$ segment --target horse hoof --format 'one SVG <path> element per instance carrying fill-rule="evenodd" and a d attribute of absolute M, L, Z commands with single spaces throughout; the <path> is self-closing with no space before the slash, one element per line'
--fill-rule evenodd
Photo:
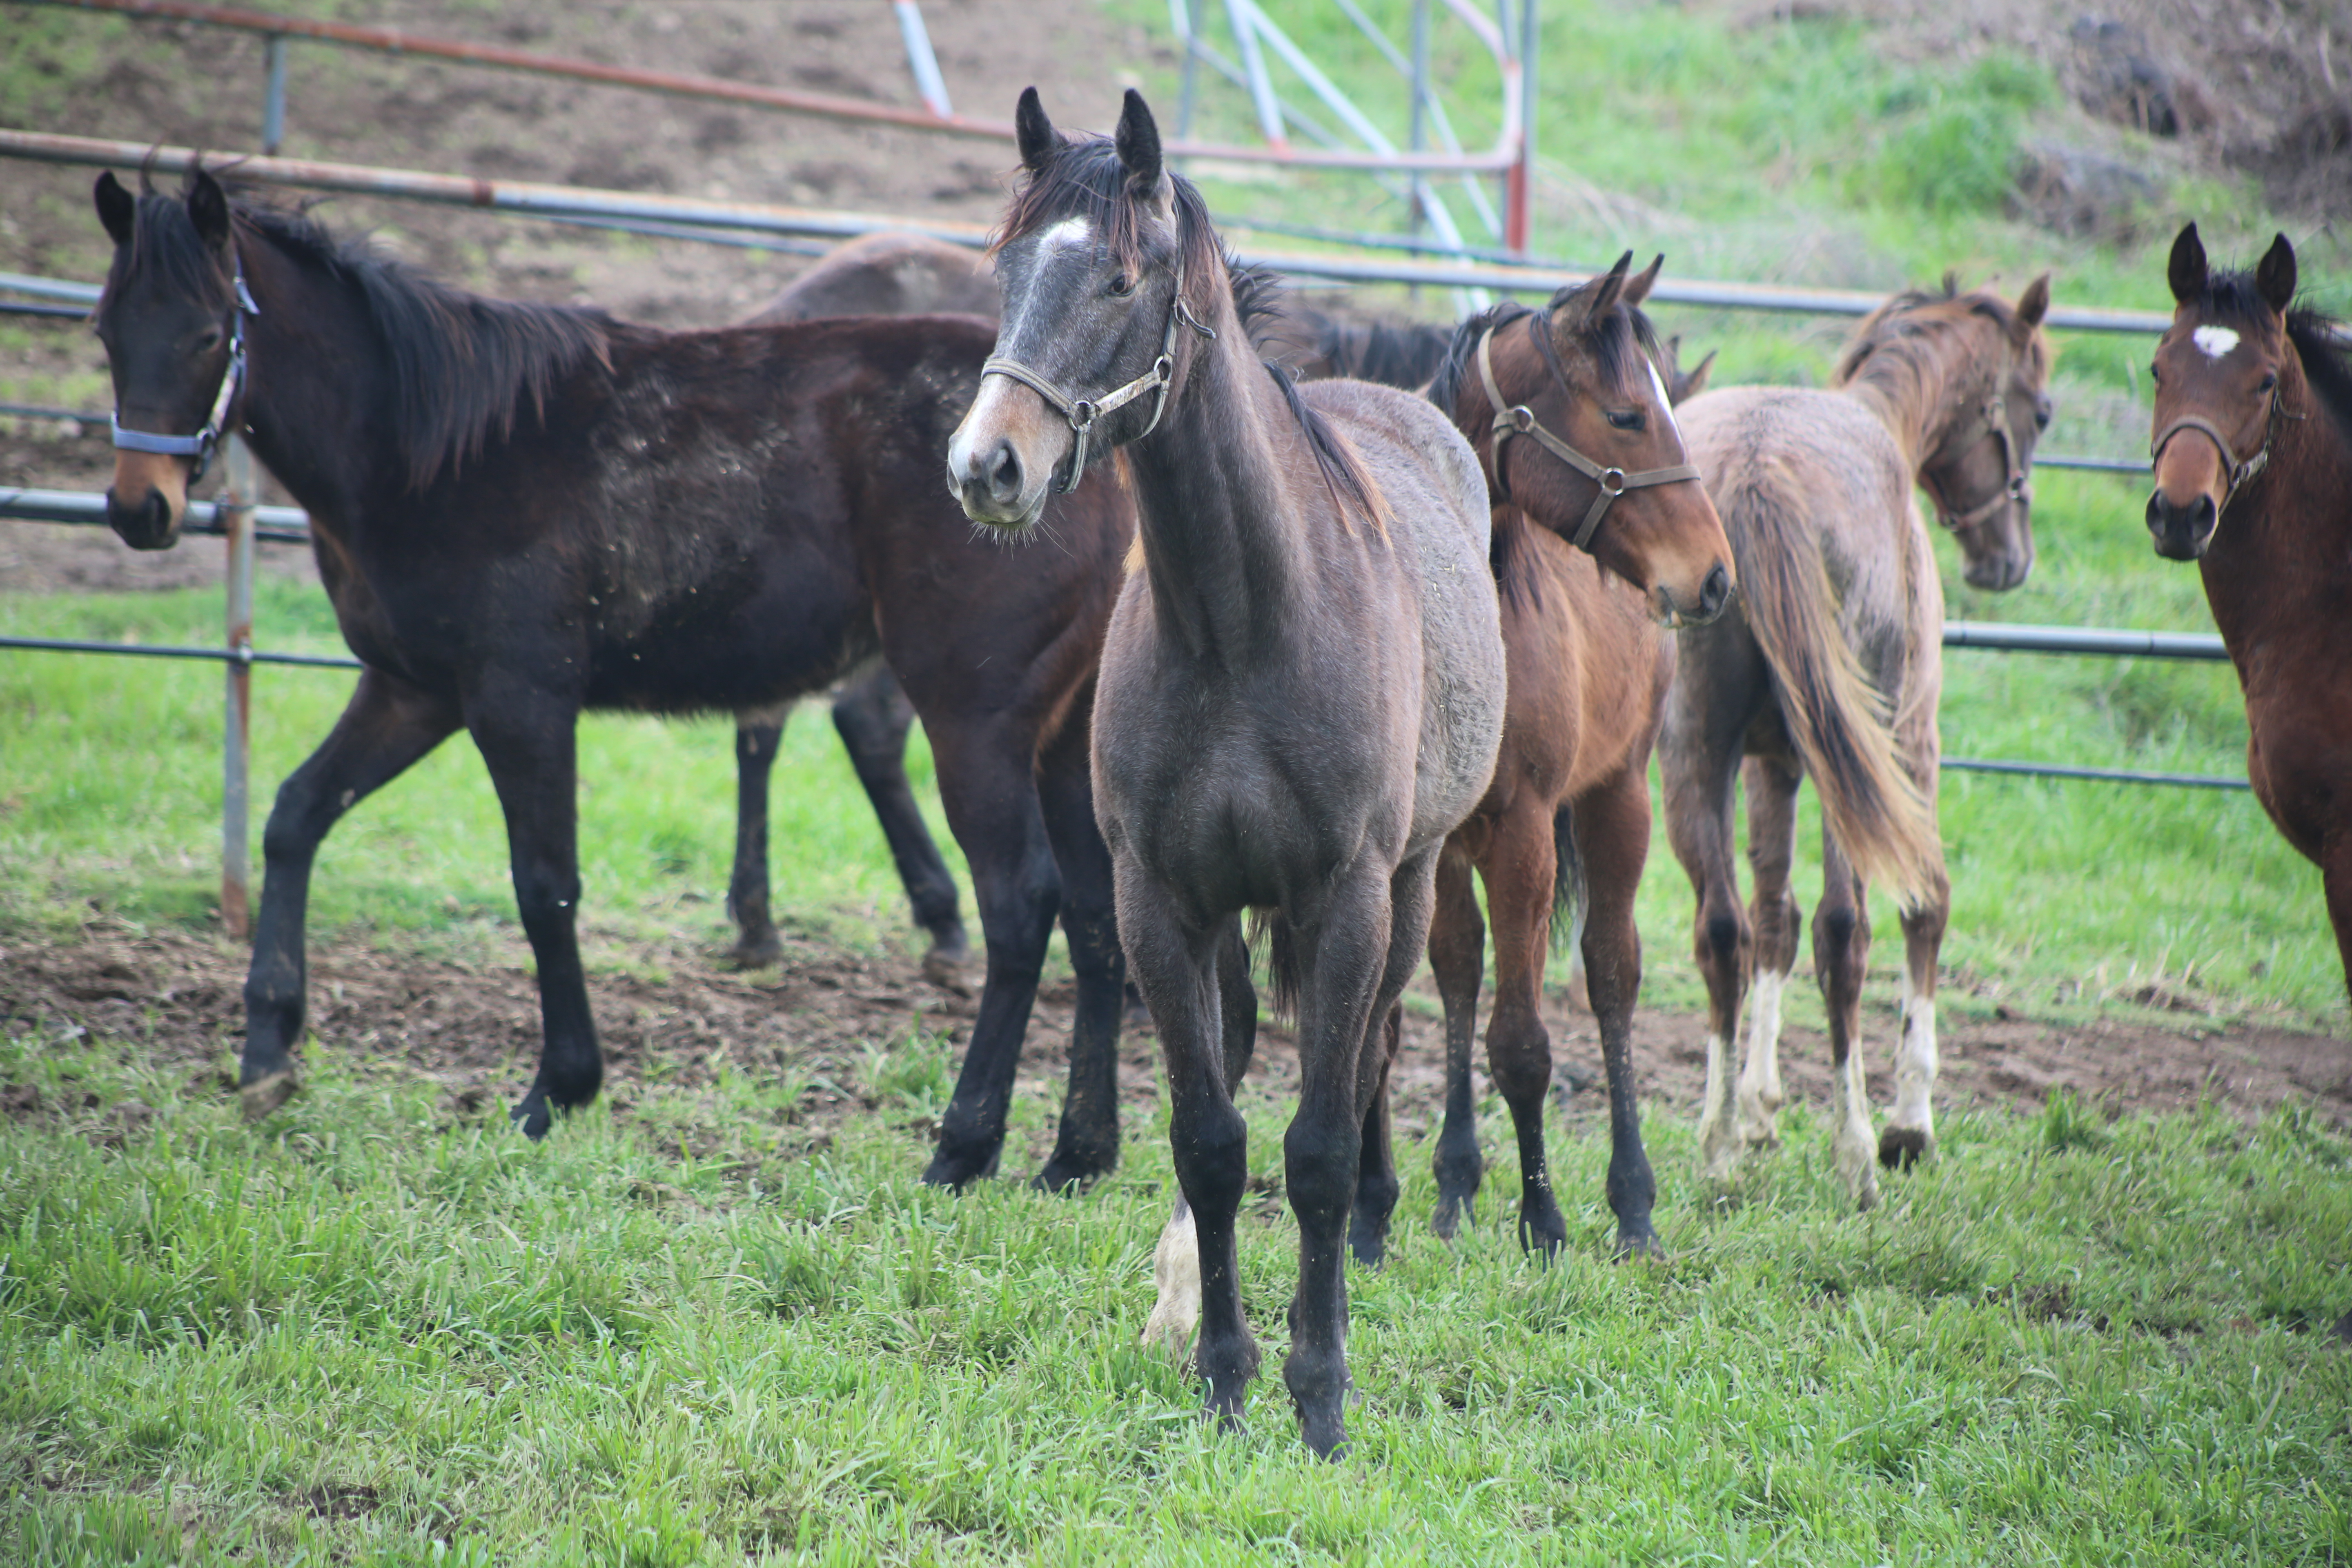
<path fill-rule="evenodd" d="M 1433 1231 L 1441 1239 L 1450 1243 L 1455 1238 L 1462 1218 L 1469 1214 L 1469 1205 L 1460 1200 L 1446 1198 L 1441 1201 L 1433 1212 L 1432 1221 Z"/>
<path fill-rule="evenodd" d="M 772 966 L 782 963 L 782 951 L 780 939 L 772 932 L 763 938 L 740 940 L 722 955 L 721 962 L 724 966 L 735 970 L 751 970 Z"/>
<path fill-rule="evenodd" d="M 975 994 L 971 980 L 971 955 L 968 948 L 951 950 L 936 945 L 926 952 L 921 963 L 921 972 L 926 981 L 961 997 L 968 997 Z"/>
<path fill-rule="evenodd" d="M 1057 1156 L 1038 1173 L 1031 1184 L 1034 1189 L 1054 1195 L 1076 1196 L 1110 1170 L 1109 1164 L 1065 1159 Z"/>
<path fill-rule="evenodd" d="M 935 1152 L 921 1179 L 925 1184 L 961 1193 L 973 1183 L 993 1173 L 998 1162 L 993 1151 L 984 1157 L 940 1149 Z"/>
<path fill-rule="evenodd" d="M 1930 1157 L 1935 1147 L 1930 1134 L 1917 1129 L 1889 1126 L 1882 1135 L 1879 1144 L 1878 1159 L 1881 1165 L 1887 1168 L 1906 1170 Z"/>
<path fill-rule="evenodd" d="M 526 1138 L 533 1142 L 543 1140 L 551 1128 L 552 1115 L 546 1094 L 541 1090 L 534 1090 L 517 1105 L 510 1113 L 510 1122 L 518 1128 Z"/>
<path fill-rule="evenodd" d="M 1539 1256 L 1541 1262 L 1549 1263 L 1557 1257 L 1566 1241 L 1565 1222 L 1556 1214 L 1533 1218 L 1522 1217 L 1518 1228 L 1518 1237 L 1523 1252 Z"/>
<path fill-rule="evenodd" d="M 1351 1253 L 1356 1262 L 1366 1268 L 1377 1270 L 1383 1267 L 1385 1255 L 1385 1226 L 1377 1229 L 1359 1224 L 1351 1226 L 1349 1240 Z"/>
<path fill-rule="evenodd" d="M 1620 1262 L 1637 1257 L 1654 1259 L 1664 1258 L 1663 1248 L 1654 1228 L 1644 1223 L 1638 1231 L 1621 1229 L 1617 1236 L 1613 1258 Z"/>
<path fill-rule="evenodd" d="M 296 1093 L 299 1086 L 294 1069 L 284 1068 L 240 1087 L 238 1093 L 243 1119 L 250 1122 L 263 1120 L 281 1107 Z"/>

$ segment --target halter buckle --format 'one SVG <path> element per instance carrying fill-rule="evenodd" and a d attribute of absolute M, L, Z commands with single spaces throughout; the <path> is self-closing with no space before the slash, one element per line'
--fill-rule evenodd
<path fill-rule="evenodd" d="M 1507 410 L 1504 416 L 1509 423 L 1511 429 L 1519 434 L 1529 434 L 1534 430 L 1537 421 L 1536 416 L 1529 406 L 1521 404 Z"/>
<path fill-rule="evenodd" d="M 1608 468 L 1596 477 L 1603 492 L 1612 497 L 1622 495 L 1626 489 L 1626 475 L 1621 468 Z"/>

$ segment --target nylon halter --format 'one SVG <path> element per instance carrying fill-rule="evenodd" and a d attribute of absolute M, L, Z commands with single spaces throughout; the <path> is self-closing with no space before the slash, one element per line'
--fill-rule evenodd
<path fill-rule="evenodd" d="M 2281 405 L 2278 386 L 2273 385 L 2263 446 L 2252 458 L 2239 459 L 2228 437 L 2215 424 L 2195 414 L 2177 418 L 2154 438 L 2151 448 L 2151 469 L 2155 468 L 2171 437 L 2186 429 L 2203 435 L 2213 443 L 2222 460 L 2226 481 L 2223 498 L 2216 510 L 2217 521 L 2242 488 L 2265 470 L 2270 459 L 2272 447 L 2282 418 L 2300 418 L 2304 416 L 2287 414 Z"/>
<path fill-rule="evenodd" d="M 1498 486 L 1502 484 L 1502 452 L 1505 440 L 1515 435 L 1531 437 L 1575 470 L 1596 481 L 1600 490 L 1570 542 L 1575 548 L 1585 549 L 1612 502 L 1628 490 L 1675 482 L 1698 482 L 1702 477 L 1696 466 L 1685 464 L 1628 474 L 1622 468 L 1599 465 L 1539 424 L 1528 405 L 1506 404 L 1491 365 L 1490 344 L 1496 329 L 1489 326 L 1480 338 L 1476 358 L 1484 385 L 1496 416 L 1493 429 L 1493 462 Z"/>
<path fill-rule="evenodd" d="M 1996 389 L 1981 407 L 1980 415 L 2000 448 L 2007 478 L 2001 488 L 1983 501 L 1963 512 L 1951 511 L 1937 486 L 1923 471 L 1921 480 L 1936 505 L 1939 524 L 1955 532 L 1980 524 L 2004 504 L 2031 503 L 2033 495 L 2029 469 L 2019 461 L 2014 438 L 2005 417 L 2005 404 Z"/>
<path fill-rule="evenodd" d="M 205 426 L 193 435 L 176 436 L 147 432 L 125 426 L 120 419 L 119 405 L 110 415 L 111 438 L 114 448 L 194 458 L 187 481 L 192 485 L 202 479 L 226 426 L 229 413 L 243 387 L 247 367 L 245 318 L 260 313 L 248 290 L 239 256 L 234 260 L 234 302 L 229 316 L 229 358 L 216 398 Z"/>
<path fill-rule="evenodd" d="M 1030 386 L 1066 419 L 1076 438 L 1066 476 L 1052 485 L 1056 493 L 1068 493 L 1083 478 L 1091 430 L 1102 416 L 1115 412 L 1148 392 L 1156 396 L 1150 421 L 1136 439 L 1151 435 L 1160 419 L 1173 378 L 1175 337 L 1181 322 L 1206 340 L 1215 340 L 1216 332 L 1195 317 L 1184 297 L 1184 272 L 1180 263 L 1175 271 L 1175 292 L 1160 351 L 1150 369 L 1142 375 L 1093 399 L 1068 396 L 1042 374 L 1007 355 L 994 354 L 985 360 L 981 375 L 1000 374 Z"/>

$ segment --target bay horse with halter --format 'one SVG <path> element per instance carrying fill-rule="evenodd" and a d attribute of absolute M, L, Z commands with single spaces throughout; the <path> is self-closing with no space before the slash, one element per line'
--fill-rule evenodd
<path fill-rule="evenodd" d="M 2281 234 L 2251 272 L 2212 272 L 2194 223 L 2178 235 L 2167 269 L 2178 310 L 2154 356 L 2154 486 L 2146 518 L 2159 556 L 2197 561 L 2212 616 L 2241 680 L 2249 728 L 2248 774 L 2257 797 L 2286 841 L 2321 868 L 2326 908 L 2352 992 L 2352 357 L 2340 327 L 2294 302 L 2298 272 L 2293 245 Z"/>
<path fill-rule="evenodd" d="M 1386 1134 L 1382 1089 L 1397 1035 L 1391 1014 L 1426 943 L 1433 879 L 1444 843 L 1487 788 L 1502 722 L 1505 673 L 1488 547 L 1486 487 L 1474 456 L 1442 414 L 1408 393 L 1347 380 L 1297 385 L 1263 361 L 1245 335 L 1261 286 L 1227 258 L 1196 190 L 1164 169 L 1156 125 L 1139 93 L 1128 92 L 1115 140 L 1060 138 L 1030 89 L 1015 117 L 1025 178 L 1000 233 L 1005 320 L 980 393 L 948 449 L 949 481 L 973 519 L 999 529 L 1027 530 L 1053 489 L 1079 480 L 1090 458 L 1121 447 L 1134 479 L 1139 558 L 1112 615 L 1096 707 L 1094 774 L 1097 808 L 1116 869 L 1119 935 L 1157 1028 L 1168 1075 L 1180 1219 L 1196 1236 L 1202 1314 L 1196 1354 L 1212 1411 L 1234 1423 L 1259 1355 L 1241 1310 L 1234 1225 L 1248 1172 L 1244 1127 L 1231 1095 L 1252 1050 L 1255 1011 L 1241 917 L 1258 909 L 1271 926 L 1277 993 L 1297 998 L 1301 1074 L 1298 1108 L 1285 1137 L 1286 1189 L 1301 1234 L 1286 1379 L 1310 1448 L 1328 1456 L 1344 1442 L 1347 1235 L 1384 1226 L 1396 1191 L 1360 1181 L 1385 1163 L 1364 1151 Z"/>
<path fill-rule="evenodd" d="M 936 983 L 954 984 L 971 957 L 954 881 L 919 808 L 905 770 L 905 750 L 915 712 L 887 663 L 877 661 L 836 688 L 831 705 L 832 719 L 884 835 L 916 921 L 930 937 L 922 969 Z M 999 296 L 987 259 L 969 248 L 910 233 L 882 230 L 835 246 L 741 325 L 774 325 L 831 317 L 959 313 L 996 318 Z M 768 841 L 770 780 L 791 702 L 746 710 L 737 714 L 738 828 L 726 907 L 739 931 L 729 959 L 743 968 L 776 963 L 782 950 L 772 916 Z"/>
<path fill-rule="evenodd" d="M 1822 802 L 1825 889 L 1813 921 L 1814 967 L 1826 1001 L 1832 1049 L 1835 1168 L 1857 1207 L 1877 1202 L 1876 1164 L 1909 1162 L 1932 1152 L 1937 966 L 1950 888 L 1936 823 L 1943 594 L 1913 483 L 1926 489 L 1965 553 L 1967 580 L 1984 589 L 2014 588 L 2032 568 L 2030 458 L 2048 416 L 2047 278 L 2031 283 L 2014 305 L 1986 290 L 1962 294 L 1948 277 L 1942 291 L 1900 294 L 1864 321 L 1839 360 L 1833 390 L 1733 387 L 1696 396 L 1679 411 L 1686 439 L 1733 546 L 1741 589 L 1735 614 L 1684 635 L 1659 752 L 1670 840 L 1698 896 L 1694 947 L 1709 994 L 1706 1089 L 1699 1132 L 1704 1174 L 1727 1179 L 1745 1143 L 1777 1142 L 1780 999 L 1793 968 L 1801 915 L 1790 888 L 1798 785 L 1810 776 Z M 1876 880 L 1900 898 L 1906 962 L 1893 1119 L 1874 1147 L 1857 1039 L 1869 928 L 1865 891 Z M 1752 910 L 1741 909 L 1732 861 L 1734 795 L 1745 787 L 1755 889 Z M 1733 1060 L 1743 1002 L 1751 1005 L 1744 1060 Z"/>
<path fill-rule="evenodd" d="M 1675 658 L 1664 628 L 1715 620 L 1730 597 L 1732 549 L 1685 449 L 1648 321 L 1640 311 L 1664 260 L 1629 279 L 1630 251 L 1602 278 L 1559 292 L 1541 311 L 1507 303 L 1461 322 L 1428 395 L 1474 443 L 1487 476 L 1508 680 L 1507 714 L 1495 779 L 1475 812 L 1452 836 L 1439 867 L 1429 953 L 1446 1016 L 1446 1109 L 1435 1152 L 1438 1234 L 1452 1237 L 1483 1175 L 1470 1081 L 1486 931 L 1470 880 L 1474 868 L 1485 884 L 1496 954 L 1496 992 L 1486 1038 L 1491 1074 L 1512 1115 L 1521 1163 L 1520 1243 L 1551 1254 L 1567 1236 L 1548 1169 L 1543 1116 L 1553 1073 L 1549 1040 L 1538 1009 L 1546 953 L 1556 919 L 1574 910 L 1610 1095 L 1612 1152 L 1605 1190 L 1617 1221 L 1617 1251 L 1654 1251 L 1654 1180 L 1642 1142 L 1630 1040 L 1642 963 L 1633 908 L 1652 830 L 1648 766 Z"/>
<path fill-rule="evenodd" d="M 267 874 L 249 980 L 240 1089 L 248 1111 L 267 1114 L 289 1094 L 305 1017 L 304 915 L 312 861 L 333 822 L 462 727 L 472 733 L 505 811 L 519 910 L 537 963 L 545 1037 L 538 1072 L 513 1117 L 533 1137 L 596 1092 L 604 1072 L 578 950 L 574 729 L 582 709 L 736 711 L 824 689 L 876 656 L 887 660 L 930 734 L 947 816 L 971 862 L 989 960 L 979 1012 L 929 1178 L 960 1185 L 994 1165 L 1024 1027 L 1056 912 L 1066 930 L 1078 993 L 1070 1101 L 1044 1183 L 1061 1186 L 1111 1168 L 1117 1151 L 1116 1042 L 1123 989 L 1108 855 L 1094 823 L 1087 764 L 1090 684 L 1133 521 L 1115 485 L 1090 480 L 1059 500 L 1050 521 L 1061 548 L 1015 558 L 981 539 L 937 488 L 938 455 L 973 390 L 992 334 L 984 321 L 956 316 L 852 319 L 677 334 L 627 325 L 591 310 L 498 301 L 446 288 L 333 238 L 306 217 L 237 202 L 200 169 L 176 198 L 97 181 L 97 212 L 117 247 L 95 323 L 109 353 L 122 434 L 109 519 L 133 548 L 168 547 L 183 519 L 191 471 L 220 431 L 243 426 L 260 458 L 310 513 L 321 577 L 362 675 L 335 730 L 280 789 L 264 837 Z"/>

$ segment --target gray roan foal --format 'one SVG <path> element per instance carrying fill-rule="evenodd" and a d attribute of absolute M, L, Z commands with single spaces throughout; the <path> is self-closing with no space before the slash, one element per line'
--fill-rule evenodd
<path fill-rule="evenodd" d="M 1485 482 L 1472 451 L 1433 405 L 1390 388 L 1343 380 L 1297 387 L 1258 358 L 1245 332 L 1264 286 L 1227 260 L 1194 188 L 1164 172 L 1156 124 L 1139 95 L 1129 91 L 1115 141 L 1060 139 L 1030 89 L 1016 114 L 1026 179 L 1006 218 L 997 261 L 1006 305 L 996 356 L 949 449 L 950 482 L 976 521 L 1018 530 L 1091 458 L 1124 447 L 1139 512 L 1139 555 L 1108 631 L 1096 709 L 1093 788 L 1114 858 L 1119 936 L 1155 1022 L 1171 1085 L 1172 1155 L 1184 1198 L 1162 1252 L 1198 1236 L 1198 1363 L 1213 1412 L 1234 1423 L 1259 1356 L 1241 1310 L 1234 1226 L 1247 1173 L 1244 1124 L 1230 1095 L 1250 1056 L 1256 1013 L 1240 916 L 1257 910 L 1272 927 L 1276 986 L 1297 1003 L 1301 1100 L 1285 1138 L 1286 1190 L 1300 1226 L 1300 1265 L 1285 1375 L 1311 1448 L 1330 1456 L 1344 1443 L 1345 1241 L 1375 1260 L 1398 1193 L 1377 1108 L 1396 1038 L 1391 1013 L 1426 942 L 1439 849 L 1486 790 L 1499 740 L 1505 687 Z"/>

